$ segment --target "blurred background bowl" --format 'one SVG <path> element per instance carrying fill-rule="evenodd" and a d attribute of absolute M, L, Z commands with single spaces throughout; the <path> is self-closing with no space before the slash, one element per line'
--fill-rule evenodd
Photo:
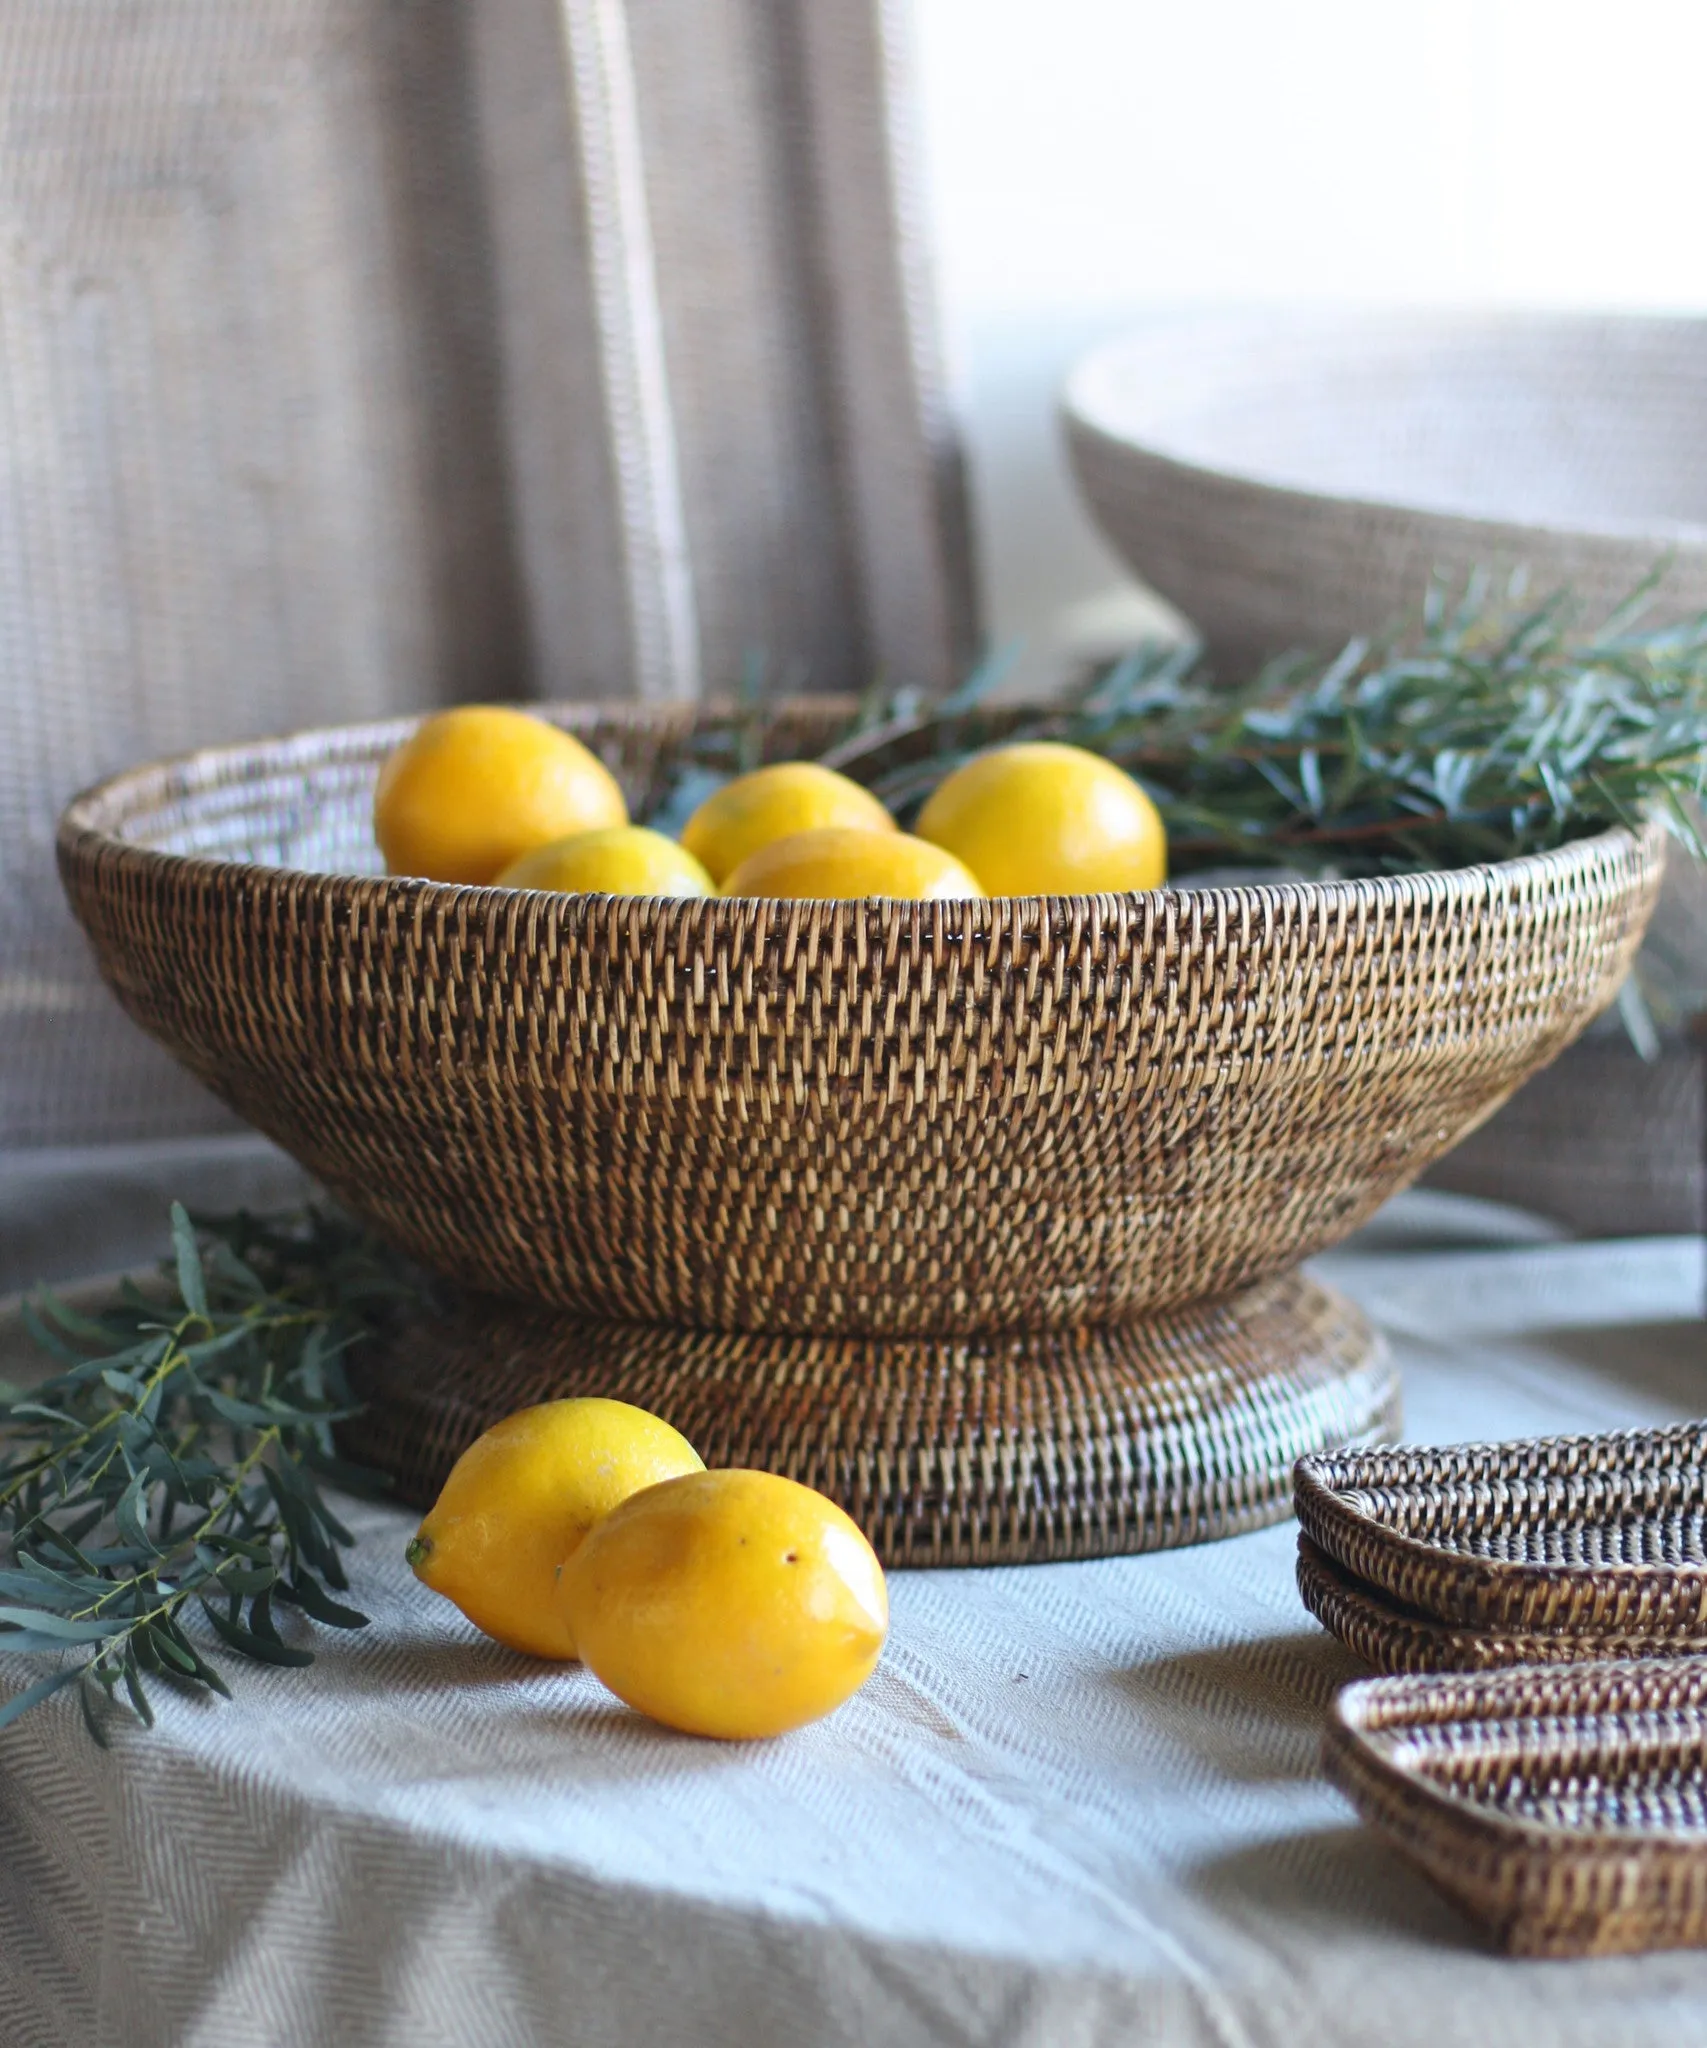
<path fill-rule="evenodd" d="M 1655 619 L 1707 610 L 1707 321 L 1546 315 L 1251 310 L 1165 319 L 1092 352 L 1069 377 L 1063 405 L 1075 474 L 1096 520 L 1139 577 L 1187 615 L 1218 666 L 1232 673 L 1294 646 L 1329 649 L 1416 612 L 1432 574 L 1460 588 L 1473 569 L 1524 573 L 1534 596 L 1571 586 L 1592 612 L 1614 606 L 1664 558 L 1671 564 Z"/>

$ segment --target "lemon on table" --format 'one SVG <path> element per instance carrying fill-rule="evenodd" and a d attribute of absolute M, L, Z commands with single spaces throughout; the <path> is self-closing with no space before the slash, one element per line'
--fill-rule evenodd
<path fill-rule="evenodd" d="M 875 1667 L 888 1629 L 885 1575 L 864 1535 L 842 1510 L 813 1490 L 778 1475 L 732 1468 L 670 1480 L 631 1497 L 595 1527 L 564 1567 L 559 1589 L 567 1623 L 589 1668 L 627 1704 L 661 1722 L 689 1733 L 731 1739 L 773 1736 L 823 1716 L 857 1690 Z"/>
<path fill-rule="evenodd" d="M 693 813 L 682 832 L 682 845 L 695 855 L 719 885 L 749 856 L 768 843 L 811 829 L 844 826 L 889 832 L 896 828 L 887 810 L 869 791 L 834 770 L 808 761 L 772 764 L 736 778 L 711 795 Z"/>
<path fill-rule="evenodd" d="M 556 840 L 525 854 L 505 868 L 496 878 L 500 886 L 564 892 L 673 897 L 707 897 L 716 893 L 712 879 L 690 853 L 660 833 L 645 827 L 623 825 Z"/>
<path fill-rule="evenodd" d="M 629 1496 L 658 1482 L 704 1469 L 698 1455 L 681 1435 L 655 1415 L 619 1400 L 585 1398 L 549 1402 L 522 1410 L 489 1429 L 461 1456 L 406 1552 L 420 1581 L 452 1601 L 478 1629 L 510 1647 L 544 1658 L 573 1659 L 577 1646 L 556 1589 L 559 1569 L 593 1527 Z"/>
<path fill-rule="evenodd" d="M 374 798 L 374 832 L 390 873 L 458 883 L 487 884 L 524 852 L 569 835 L 628 823 L 623 791 L 607 768 L 574 736 L 532 715 L 505 707 L 467 706 L 430 716 L 385 760 Z"/>
<path fill-rule="evenodd" d="M 727 897 L 823 899 L 891 898 L 919 900 L 980 898 L 985 893 L 976 878 L 950 852 L 897 830 L 879 831 L 849 827 L 825 827 L 774 841 L 752 853 L 725 879 L 720 893 Z"/>
<path fill-rule="evenodd" d="M 1159 812 L 1140 785 L 1111 761 L 1080 748 L 1053 742 L 1026 742 L 994 749 L 967 762 L 936 788 L 917 820 L 918 835 L 952 852 L 978 875 L 990 895 L 1142 891 L 1160 887 L 1166 879 L 1166 836 Z"/>

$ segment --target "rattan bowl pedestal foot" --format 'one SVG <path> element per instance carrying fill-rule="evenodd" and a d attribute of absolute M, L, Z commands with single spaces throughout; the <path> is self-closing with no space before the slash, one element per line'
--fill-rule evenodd
<path fill-rule="evenodd" d="M 1298 1274 L 1219 1300 L 1110 1328 L 931 1339 L 759 1336 L 585 1319 L 467 1294 L 398 1328 L 360 1376 L 369 1411 L 344 1437 L 347 1452 L 392 1476 L 404 1500 L 429 1505 L 455 1458 L 489 1424 L 533 1401 L 587 1393 L 626 1399 L 667 1417 L 714 1464 L 777 1469 L 835 1497 L 871 1535 L 886 1563 L 928 1565 L 1011 1563 L 1150 1550 L 1222 1536 L 1281 1520 L 1289 1513 L 1291 1461 L 1309 1450 L 1391 1437 L 1398 1430 L 1398 1376 L 1385 1346 L 1354 1305 Z"/>

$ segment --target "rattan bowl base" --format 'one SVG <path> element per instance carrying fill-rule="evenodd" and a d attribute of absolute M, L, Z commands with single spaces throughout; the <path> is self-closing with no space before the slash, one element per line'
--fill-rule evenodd
<path fill-rule="evenodd" d="M 361 1373 L 369 1413 L 345 1433 L 347 1453 L 387 1473 L 406 1502 L 430 1504 L 457 1455 L 487 1426 L 526 1403 L 593 1393 L 626 1399 L 666 1416 L 712 1464 L 768 1467 L 821 1489 L 849 1510 L 889 1565 L 974 1565 L 1095 1557 L 1192 1543 L 1274 1523 L 1289 1514 L 1292 1461 L 1313 1450 L 1391 1437 L 1398 1426 L 1398 1375 L 1383 1343 L 1352 1304 L 1299 1274 L 1118 1328 L 913 1340 L 731 1334 L 585 1319 L 467 1294 L 400 1327 Z"/>

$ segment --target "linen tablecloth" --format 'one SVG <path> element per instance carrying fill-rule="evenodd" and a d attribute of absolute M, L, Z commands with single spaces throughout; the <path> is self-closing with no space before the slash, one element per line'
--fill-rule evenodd
<path fill-rule="evenodd" d="M 818 2044 L 1176 2044 L 1220 2048 L 1601 2048 L 1707 2040 L 1707 1953 L 1558 1964 L 1502 1960 L 1355 1818 L 1317 1773 L 1318 1730 L 1332 1692 L 1360 1668 L 1299 1606 L 1291 1527 L 1179 1552 L 1089 1564 L 894 1575 L 892 1640 L 873 1682 L 829 1721 L 776 1742 L 734 1748 L 675 1736 L 631 1716 L 580 1669 L 538 1666 L 484 1641 L 405 1569 L 407 1514 L 352 1506 L 360 1537 L 351 1575 L 369 1630 L 322 1638 L 310 1672 L 233 1667 L 230 1705 L 160 1695 L 154 1733 L 120 1720 L 103 1754 L 63 1694 L 0 1737 L 0 2040 L 25 2048 L 155 2048 L 155 2044 L 521 2048 L 538 2043 L 818 2048 Z M 1658 1422 L 1707 1411 L 1701 1243 L 1688 1238 L 1604 1244 L 1439 1241 L 1442 1206 L 1415 1199 L 1322 1270 L 1372 1309 L 1402 1358 L 1410 1435 L 1439 1440 Z"/>

